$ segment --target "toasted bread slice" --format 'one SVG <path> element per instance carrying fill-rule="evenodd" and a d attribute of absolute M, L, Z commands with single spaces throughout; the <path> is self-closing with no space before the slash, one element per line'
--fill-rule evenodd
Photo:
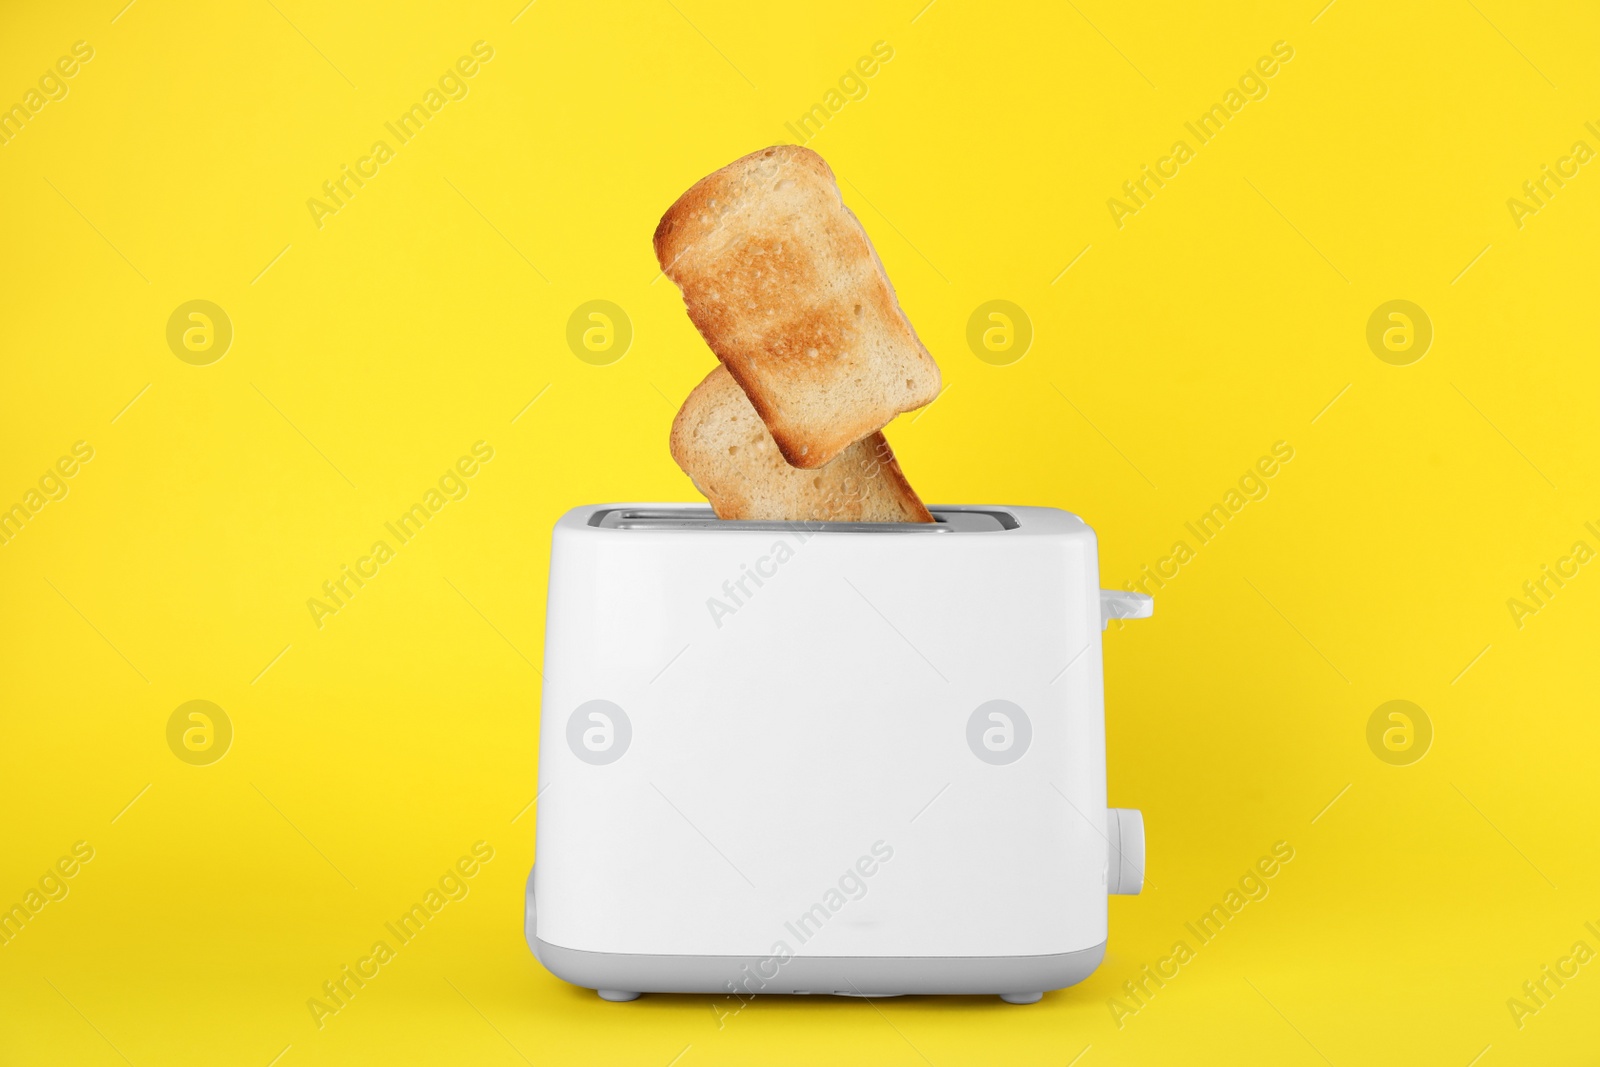
<path fill-rule="evenodd" d="M 932 516 L 905 479 L 885 438 L 877 431 L 849 446 L 825 467 L 806 471 L 786 463 L 765 425 L 726 367 L 719 366 L 693 390 L 673 422 L 670 440 L 671 455 L 709 500 L 718 518 L 827 522 L 932 522 Z"/>
<path fill-rule="evenodd" d="M 856 217 L 844 206 L 831 170 L 818 154 L 799 146 L 775 146 L 742 158 L 694 184 L 664 215 L 654 235 L 655 252 L 664 272 L 681 288 L 690 319 L 748 396 L 789 465 L 817 469 L 903 412 L 931 402 L 941 390 L 938 368 L 902 312 L 878 257 Z"/>

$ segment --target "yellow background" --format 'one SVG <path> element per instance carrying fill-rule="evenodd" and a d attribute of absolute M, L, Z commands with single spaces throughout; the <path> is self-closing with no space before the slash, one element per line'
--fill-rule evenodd
<path fill-rule="evenodd" d="M 631 1062 L 644 1064 L 1014 1062 L 1591 1063 L 1600 1035 L 1600 964 L 1591 962 L 1519 1030 L 1505 1002 L 1600 923 L 1594 766 L 1600 567 L 1592 562 L 1519 630 L 1505 603 L 1600 523 L 1593 316 L 1600 177 L 1592 163 L 1519 229 L 1505 203 L 1600 121 L 1594 15 L 1494 0 L 1394 6 L 1365 0 L 1247 5 L 852 3 L 765 8 L 687 0 L 356 6 L 253 0 L 232 5 L 10 4 L 0 23 L 0 101 L 18 100 L 79 39 L 96 54 L 0 154 L 7 250 L 0 265 L 0 504 L 10 506 L 79 439 L 96 454 L 0 553 L 4 640 L 0 904 L 17 900 L 78 840 L 96 855 L 0 954 L 0 1060 L 9 1063 Z M 1091 980 L 1024 1009 L 991 999 L 763 999 L 720 1025 L 711 998 L 656 996 L 612 1006 L 543 972 L 521 940 L 522 883 L 532 860 L 539 680 L 550 525 L 569 506 L 618 499 L 695 499 L 665 448 L 674 408 L 713 363 L 653 260 L 649 237 L 662 210 L 704 172 L 773 142 L 880 39 L 895 54 L 817 136 L 950 390 L 888 431 L 910 478 L 929 502 L 1046 504 L 1078 512 L 1099 532 L 1107 587 L 1152 564 L 1278 440 L 1296 457 L 1157 597 L 1156 617 L 1106 635 L 1110 802 L 1145 812 L 1152 884 L 1143 897 L 1112 899 L 1110 953 Z M 470 888 L 320 1031 L 305 1004 L 479 839 L 496 849 Z M 1281 839 L 1297 851 L 1270 888 L 1119 1030 L 1106 1003 Z M 455 501 L 320 630 L 305 604 L 480 439 L 496 452 Z M 1295 57 L 1144 209 L 1117 228 L 1106 204 L 1281 39 Z M 342 210 L 316 227 L 306 204 L 479 39 L 495 56 Z M 592 367 L 566 347 L 567 316 L 592 298 L 625 307 L 636 336 L 619 363 Z M 991 367 L 966 347 L 967 316 L 991 298 L 1023 306 L 1036 336 L 1019 363 Z M 1366 346 L 1367 317 L 1391 298 L 1424 307 L 1436 336 L 1421 362 L 1391 367 Z M 1391 698 L 1423 707 L 1436 735 L 1420 763 L 1390 767 L 1366 745 L 1367 718 Z M 220 362 L 192 367 L 166 346 L 167 317 L 192 298 L 225 308 L 236 336 Z M 222 706 L 236 734 L 221 762 L 191 767 L 166 746 L 167 718 L 192 698 Z"/>

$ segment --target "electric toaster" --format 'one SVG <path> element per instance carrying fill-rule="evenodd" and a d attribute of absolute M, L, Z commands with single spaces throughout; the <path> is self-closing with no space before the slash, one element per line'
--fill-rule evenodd
<path fill-rule="evenodd" d="M 1139 811 L 1107 808 L 1101 641 L 1107 621 L 1150 616 L 1150 597 L 1099 588 L 1096 534 L 1074 514 L 1042 507 L 936 507 L 932 524 L 723 522 L 702 505 L 618 504 L 576 508 L 557 521 L 552 542 L 541 716 L 535 865 L 526 885 L 525 939 L 553 975 L 615 1001 L 653 992 L 728 994 L 996 994 L 1022 1004 L 1086 978 L 1102 960 L 1108 935 L 1108 893 L 1137 894 L 1143 885 L 1144 831 Z"/>

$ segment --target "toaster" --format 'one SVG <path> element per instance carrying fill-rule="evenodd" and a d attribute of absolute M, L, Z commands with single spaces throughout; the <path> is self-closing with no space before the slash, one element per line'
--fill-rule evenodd
<path fill-rule="evenodd" d="M 1149 617 L 1149 596 L 1099 588 L 1096 534 L 1076 515 L 1047 507 L 936 507 L 928 524 L 725 522 L 701 505 L 613 504 L 575 508 L 553 531 L 543 678 L 535 864 L 526 884 L 524 936 L 539 962 L 558 978 L 622 1002 L 644 993 L 903 995 L 990 993 L 1020 1004 L 1083 980 L 1101 963 L 1108 937 L 1108 894 L 1137 894 L 1143 885 L 1144 829 L 1139 811 L 1107 808 L 1101 639 L 1109 620 Z"/>

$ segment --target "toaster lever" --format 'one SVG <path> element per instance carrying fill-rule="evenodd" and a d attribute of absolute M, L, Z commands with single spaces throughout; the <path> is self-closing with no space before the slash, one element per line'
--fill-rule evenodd
<path fill-rule="evenodd" d="M 1128 591 L 1100 589 L 1100 609 L 1103 631 L 1108 625 L 1112 619 L 1138 619 L 1151 617 L 1153 613 L 1153 598 L 1148 595 Z"/>

